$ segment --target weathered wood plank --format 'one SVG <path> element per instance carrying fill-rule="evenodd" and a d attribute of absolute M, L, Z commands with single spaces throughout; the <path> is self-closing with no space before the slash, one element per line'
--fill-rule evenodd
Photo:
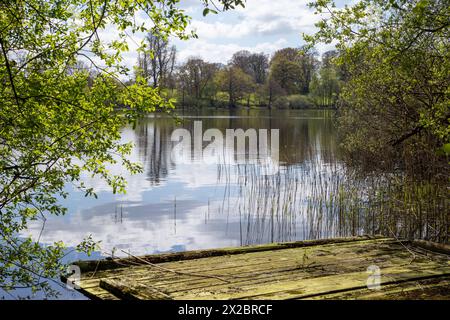
<path fill-rule="evenodd" d="M 380 236 L 360 236 L 356 237 L 334 238 L 326 239 L 310 240 L 290 242 L 248 246 L 214 249 L 188 251 L 184 252 L 170 253 L 149 255 L 140 257 L 140 258 L 152 263 L 160 263 L 172 261 L 200 259 L 201 258 L 228 255 L 232 255 L 252 252 L 272 250 L 280 250 L 288 248 L 304 247 L 311 246 L 337 243 L 362 241 L 372 239 L 387 239 L 386 237 Z M 83 273 L 96 270 L 99 271 L 109 269 L 123 268 L 137 261 L 132 258 L 122 258 L 120 259 L 108 259 L 93 261 L 78 261 L 74 263 L 78 265 Z"/>
<path fill-rule="evenodd" d="M 291 254 L 285 260 L 269 261 L 256 265 L 244 265 L 236 266 L 232 268 L 222 269 L 212 265 L 201 273 L 207 275 L 215 274 L 229 281 L 234 285 L 238 283 L 253 282 L 258 280 L 267 281 L 266 279 L 272 279 L 276 277 L 285 277 L 289 275 L 298 275 L 302 274 L 303 277 L 316 277 L 322 275 L 340 273 L 359 270 L 365 270 L 372 260 L 376 258 L 379 264 L 383 266 L 386 264 L 381 264 L 381 258 L 393 260 L 405 261 L 405 258 L 395 257 L 395 253 L 399 254 L 398 250 L 392 250 L 382 254 L 372 251 L 368 251 L 363 254 L 334 255 L 328 256 L 312 256 L 305 262 L 301 260 L 302 254 L 296 259 L 291 258 L 295 255 Z M 215 279 L 200 279 L 187 276 L 169 279 L 166 278 L 160 279 L 153 277 L 146 277 L 126 276 L 120 278 L 124 281 L 138 281 L 144 283 L 149 283 L 158 288 L 162 288 L 167 290 L 171 293 L 197 289 L 206 287 L 227 286 L 222 281 Z M 401 253 L 407 256 L 409 253 Z"/>
<path fill-rule="evenodd" d="M 421 299 L 450 300 L 450 276 L 444 276 L 442 277 L 432 278 L 391 284 L 389 285 L 383 285 L 380 290 L 371 290 L 367 288 L 342 292 L 331 294 L 326 294 L 308 298 L 309 299 L 323 299 L 354 300 L 356 299 L 361 300 L 386 299 L 403 300 L 403 299 L 414 300 Z"/>
<path fill-rule="evenodd" d="M 192 294 L 183 296 L 182 299 L 221 299 L 294 299 L 305 298 L 341 291 L 352 290 L 366 288 L 366 282 L 369 275 L 365 272 L 355 272 L 329 276 L 320 277 L 289 281 L 282 281 L 273 283 L 263 286 L 259 286 L 252 288 L 245 287 L 239 288 L 238 292 L 227 292 L 218 294 L 205 291 L 201 294 Z M 383 273 L 389 274 L 389 277 L 381 276 L 381 285 L 404 281 L 420 279 L 430 277 L 450 274 L 450 267 L 437 270 L 433 268 L 416 271 L 406 267 L 393 267 L 385 269 Z"/>
<path fill-rule="evenodd" d="M 425 249 L 430 251 L 437 252 L 445 254 L 450 255 L 450 245 L 441 243 L 436 243 L 428 241 L 422 240 L 415 240 L 411 243 L 414 245 Z"/>
<path fill-rule="evenodd" d="M 284 259 L 292 257 L 295 252 L 301 252 L 302 256 L 304 251 L 297 251 L 301 247 L 281 250 L 270 250 L 251 252 L 234 255 L 226 255 L 211 257 L 207 257 L 191 260 L 185 260 L 159 263 L 157 264 L 163 267 L 179 271 L 196 272 L 194 271 L 209 269 L 210 266 L 219 264 L 224 267 L 246 264 L 250 262 L 255 264 L 260 263 L 264 263 L 268 260 L 274 260 L 280 258 Z M 389 245 L 397 241 L 390 239 L 379 239 L 376 243 L 371 240 L 363 240 L 351 243 L 346 242 L 329 244 L 317 246 L 305 247 L 309 255 L 315 252 L 319 254 L 336 254 L 336 250 L 347 248 L 352 251 L 363 252 L 367 251 L 366 245 L 377 247 L 384 246 L 385 250 L 390 250 Z M 114 276 L 130 276 L 150 272 L 160 275 L 157 269 L 152 269 L 152 267 L 141 262 L 138 266 L 134 265 L 122 268 L 102 270 L 95 272 L 84 272 L 81 278 L 99 279 Z"/>
<path fill-rule="evenodd" d="M 347 264 L 355 265 L 357 261 L 363 259 L 376 258 L 380 260 L 382 256 L 390 257 L 399 252 L 398 248 L 392 248 L 386 243 L 382 243 L 376 245 L 370 244 L 372 250 L 368 250 L 367 243 L 363 250 L 345 245 L 341 245 L 337 248 L 332 249 L 323 247 L 317 248 L 307 248 L 287 249 L 282 252 L 278 251 L 264 253 L 252 253 L 246 254 L 247 258 L 243 260 L 236 257 L 238 256 L 229 256 L 224 259 L 209 258 L 197 268 L 185 268 L 176 263 L 165 263 L 160 265 L 173 270 L 186 271 L 191 271 L 202 274 L 211 274 L 220 273 L 220 275 L 229 274 L 239 274 L 239 276 L 247 275 L 251 277 L 258 274 L 273 272 L 275 267 L 285 271 L 289 269 L 293 269 L 297 270 L 302 269 L 313 264 L 323 267 L 327 265 L 335 265 L 339 264 L 339 269 L 342 270 L 343 259 L 350 260 Z M 175 286 L 183 282 L 187 282 L 191 285 L 198 283 L 205 282 L 202 278 L 178 275 L 174 275 L 171 273 L 165 273 L 148 266 L 146 267 L 131 267 L 127 269 L 117 269 L 103 274 L 108 276 L 101 279 L 109 278 L 122 279 L 133 278 L 143 281 L 147 280 L 152 281 L 155 286 L 161 284 Z M 83 285 L 98 285 L 98 279 L 90 279 L 88 280 L 83 280 Z M 402 254 L 408 255 L 408 251 L 402 251 Z M 195 264 L 194 260 L 187 264 Z M 307 253 L 307 260 L 304 259 Z M 133 271 L 133 269 L 138 269 L 138 271 Z M 328 268 L 332 270 L 337 268 Z"/>
<path fill-rule="evenodd" d="M 98 286 L 90 287 L 86 288 L 81 285 L 79 290 L 80 292 L 89 298 L 95 300 L 120 300 L 116 296 L 109 291 L 104 289 L 100 287 L 98 282 Z"/>
<path fill-rule="evenodd" d="M 171 297 L 160 290 L 154 288 L 149 285 L 146 285 L 138 283 L 132 283 L 130 286 L 130 282 L 125 283 L 119 280 L 105 279 L 107 280 L 100 280 L 100 288 L 104 289 L 123 299 L 128 300 L 164 300 L 171 299 Z"/>
<path fill-rule="evenodd" d="M 104 299 L 289 299 L 314 299 L 318 297 L 346 299 L 368 299 L 387 296 L 395 299 L 395 292 L 402 292 L 403 296 L 422 296 L 434 293 L 438 297 L 444 296 L 449 282 L 433 281 L 450 276 L 449 255 L 432 253 L 429 246 L 411 247 L 412 242 L 383 238 L 374 239 L 358 238 L 345 238 L 322 241 L 299 242 L 251 247 L 193 251 L 182 254 L 167 254 L 143 257 L 144 263 L 127 267 L 106 269 L 107 265 L 100 266 L 100 270 L 84 272 L 80 283 L 81 291 L 89 296 Z M 381 268 L 384 293 L 368 290 L 365 283 L 368 277 L 367 268 L 371 264 Z M 137 259 L 121 259 L 135 265 Z M 426 287 L 427 291 L 418 291 L 416 283 L 422 288 Z M 156 267 L 145 263 L 153 264 L 158 263 Z M 96 266 L 103 262 L 95 262 Z M 83 270 L 90 270 L 89 266 Z"/>

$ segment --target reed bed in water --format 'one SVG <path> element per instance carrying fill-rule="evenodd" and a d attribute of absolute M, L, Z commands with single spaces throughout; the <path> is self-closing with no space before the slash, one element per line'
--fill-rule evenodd
<path fill-rule="evenodd" d="M 266 176 L 264 166 L 252 164 L 231 165 L 227 164 L 219 165 L 218 172 L 218 182 L 226 186 L 220 211 L 228 216 L 232 214 L 239 214 L 241 241 L 243 245 L 259 243 L 348 236 L 380 234 L 391 237 L 414 239 L 424 239 L 439 242 L 449 242 L 449 214 L 448 191 L 446 186 L 434 181 L 412 181 L 400 173 L 379 175 L 374 173 L 362 175 L 340 163 L 325 163 L 319 158 L 299 164 L 281 166 L 277 173 Z"/>

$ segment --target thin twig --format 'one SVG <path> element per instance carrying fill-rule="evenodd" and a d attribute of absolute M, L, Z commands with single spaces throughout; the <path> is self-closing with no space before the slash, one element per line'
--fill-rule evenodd
<path fill-rule="evenodd" d="M 224 282 L 229 283 L 231 282 L 218 276 L 212 275 L 205 275 L 193 273 L 178 271 L 162 267 L 156 264 L 154 264 L 139 257 L 135 256 L 130 253 L 123 250 L 120 250 L 124 253 L 135 259 L 151 266 L 160 270 L 169 272 L 181 275 L 185 275 L 198 277 L 211 278 L 217 279 Z"/>
<path fill-rule="evenodd" d="M 387 227 L 388 229 L 392 235 L 396 240 L 399 243 L 410 253 L 413 257 L 409 264 L 411 264 L 416 258 L 416 254 L 406 246 L 405 246 L 402 242 L 395 234 L 388 225 Z"/>

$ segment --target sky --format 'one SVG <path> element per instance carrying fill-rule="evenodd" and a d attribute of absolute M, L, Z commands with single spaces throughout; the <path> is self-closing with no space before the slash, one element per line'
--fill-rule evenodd
<path fill-rule="evenodd" d="M 191 56 L 200 56 L 209 61 L 226 63 L 231 57 L 233 53 L 239 50 L 248 50 L 252 52 L 259 52 L 272 53 L 277 50 L 288 46 L 297 47 L 302 44 L 301 33 L 314 33 L 314 23 L 318 21 L 319 17 L 313 14 L 313 10 L 308 8 L 307 3 L 311 0 L 248 0 L 245 8 L 241 8 L 231 11 L 208 15 L 207 17 L 202 17 L 202 7 L 199 0 L 182 0 L 181 2 L 187 13 L 193 17 L 191 26 L 197 33 L 200 38 L 187 41 L 174 41 L 179 50 L 179 57 L 182 61 Z"/>
<path fill-rule="evenodd" d="M 303 44 L 302 33 L 312 34 L 316 29 L 313 25 L 321 18 L 306 5 L 312 0 L 247 0 L 245 8 L 241 8 L 217 14 L 210 14 L 203 18 L 203 7 L 201 0 L 181 0 L 180 5 L 192 19 L 189 28 L 194 29 L 198 35 L 198 39 L 192 39 L 185 41 L 173 38 L 171 42 L 178 48 L 177 59 L 178 63 L 182 63 L 190 57 L 200 57 L 209 62 L 227 63 L 235 52 L 241 50 L 247 50 L 251 52 L 263 52 L 272 55 L 276 50 L 287 47 L 298 47 Z M 130 51 L 124 56 L 126 65 L 131 67 L 137 63 L 137 45 L 141 40 L 143 35 L 134 34 L 129 41 Z M 320 54 L 333 48 L 333 45 L 320 45 L 315 48 Z M 340 6 L 351 1 L 340 0 L 336 4 Z"/>

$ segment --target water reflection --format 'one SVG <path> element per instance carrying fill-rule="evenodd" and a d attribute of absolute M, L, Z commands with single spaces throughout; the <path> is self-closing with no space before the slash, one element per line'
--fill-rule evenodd
<path fill-rule="evenodd" d="M 445 229 L 448 225 L 445 199 L 439 197 L 428 207 L 423 203 L 420 210 L 427 210 L 428 215 L 412 215 L 412 219 L 403 217 L 387 204 L 393 197 L 378 191 L 383 180 L 352 176 L 340 160 L 332 115 L 330 111 L 256 110 L 222 110 L 180 114 L 181 124 L 176 124 L 172 118 L 158 115 L 143 119 L 135 129 L 124 128 L 123 141 L 133 141 L 136 146 L 132 155 L 133 160 L 142 162 L 145 170 L 142 174 L 131 176 L 123 172 L 128 181 L 128 193 L 124 195 L 113 195 L 103 181 L 85 178 L 99 193 L 99 200 L 85 198 L 83 194 L 67 187 L 71 194 L 67 202 L 68 214 L 63 217 L 49 217 L 40 240 L 45 243 L 61 240 L 73 247 L 89 234 L 101 242 L 103 252 L 110 252 L 115 248 L 128 250 L 134 254 L 146 254 L 158 252 L 188 250 L 207 248 L 363 234 L 383 233 L 387 235 L 414 236 L 433 238 L 447 236 Z M 203 129 L 216 128 L 224 132 L 229 128 L 280 129 L 280 170 L 274 175 L 263 175 L 258 164 L 236 165 L 218 163 L 206 164 L 194 158 L 188 163 L 175 163 L 171 157 L 171 151 L 174 144 L 170 139 L 173 130 L 182 127 L 192 132 L 195 120 L 202 120 Z M 36 222 L 29 229 L 36 237 L 41 230 L 41 223 Z M 115 173 L 121 173 L 122 167 L 116 166 L 110 169 Z M 369 183 L 373 188 L 368 191 Z"/>

